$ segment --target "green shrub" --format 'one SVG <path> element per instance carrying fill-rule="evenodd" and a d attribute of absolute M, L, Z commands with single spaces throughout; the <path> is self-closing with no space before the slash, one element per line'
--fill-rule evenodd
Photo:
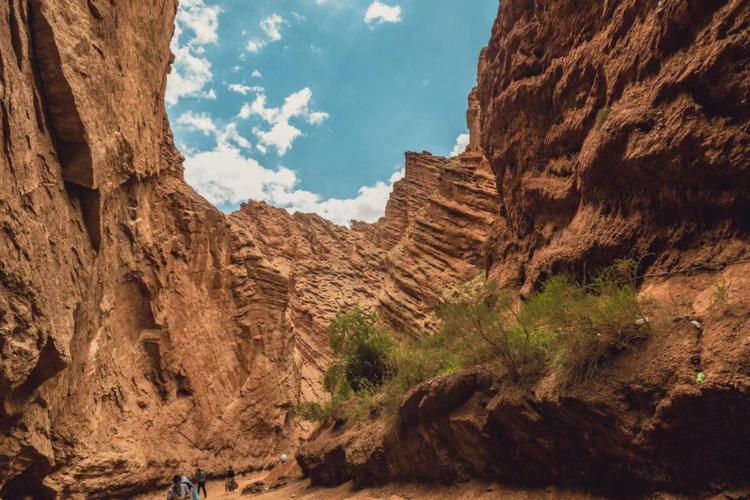
<path fill-rule="evenodd" d="M 578 283 L 568 276 L 556 276 L 546 282 L 542 290 L 530 298 L 521 308 L 519 320 L 537 336 L 550 339 L 551 348 L 549 361 L 552 369 L 557 371 L 562 384 L 579 382 L 591 377 L 606 360 L 629 348 L 638 340 L 648 335 L 650 329 L 648 322 L 638 320 L 645 317 L 637 300 L 635 281 L 637 263 L 629 260 L 623 260 L 604 270 L 589 283 Z"/>
<path fill-rule="evenodd" d="M 320 422 L 324 421 L 329 417 L 333 410 L 332 404 L 322 404 L 315 402 L 305 402 L 298 405 L 295 410 L 295 415 L 302 420 L 310 422 Z"/>
<path fill-rule="evenodd" d="M 610 111 L 610 107 L 604 106 L 598 110 L 595 119 L 595 129 L 600 130 L 609 117 Z"/>
<path fill-rule="evenodd" d="M 537 375 L 543 371 L 546 357 L 546 337 L 536 336 L 520 321 L 514 306 L 512 294 L 507 290 L 499 289 L 494 282 L 486 282 L 480 277 L 466 284 L 448 300 L 443 301 L 438 308 L 438 315 L 444 324 L 437 338 L 448 346 L 458 357 L 458 364 L 462 367 L 485 364 L 489 362 L 500 361 L 514 381 Z"/>
<path fill-rule="evenodd" d="M 333 361 L 325 376 L 325 386 L 327 391 L 334 395 L 345 397 L 352 391 L 357 391 L 379 387 L 387 377 L 389 370 L 389 353 L 393 344 L 392 336 L 382 325 L 376 313 L 366 311 L 358 306 L 346 313 L 337 316 L 329 327 L 329 341 L 333 355 Z"/>
<path fill-rule="evenodd" d="M 721 281 L 716 283 L 714 287 L 714 291 L 712 299 L 711 307 L 724 307 L 728 304 L 729 300 L 729 285 L 726 281 Z"/>
<path fill-rule="evenodd" d="M 309 404 L 299 407 L 299 416 L 311 420 L 325 420 L 337 406 L 342 404 L 349 419 L 356 421 L 368 418 L 383 408 L 392 415 L 406 392 L 425 380 L 471 366 L 483 366 L 500 376 L 504 373 L 515 383 L 529 383 L 554 370 L 561 386 L 582 381 L 592 376 L 604 363 L 649 334 L 650 328 L 637 300 L 635 279 L 638 264 L 624 259 L 604 270 L 589 282 L 581 283 L 566 275 L 555 275 L 524 303 L 511 294 L 479 276 L 461 286 L 439 304 L 436 310 L 443 326 L 436 335 L 424 335 L 416 339 L 397 335 L 384 327 L 376 314 L 357 307 L 336 317 L 329 329 L 333 360 L 324 377 L 325 388 L 331 395 L 331 401 L 323 405 Z"/>

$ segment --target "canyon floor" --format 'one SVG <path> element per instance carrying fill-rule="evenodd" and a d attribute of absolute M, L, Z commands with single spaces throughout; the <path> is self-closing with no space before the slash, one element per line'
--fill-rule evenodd
<path fill-rule="evenodd" d="M 309 480 L 294 480 L 275 490 L 246 495 L 240 494 L 244 487 L 263 480 L 266 473 L 238 478 L 239 488 L 231 493 L 225 493 L 223 480 L 214 480 L 207 483 L 208 498 L 273 500 L 280 499 L 334 500 L 355 499 L 379 499 L 400 500 L 405 499 L 458 500 L 481 499 L 550 499 L 583 500 L 597 498 L 593 496 L 550 488 L 544 489 L 521 490 L 502 487 L 495 484 L 474 481 L 448 486 L 440 485 L 390 484 L 383 487 L 355 490 L 351 482 L 332 488 L 311 487 Z M 165 497 L 163 490 L 138 497 L 137 500 L 157 500 Z"/>
<path fill-rule="evenodd" d="M 534 500 L 554 499 L 565 500 L 584 500 L 604 498 L 588 494 L 552 488 L 528 489 L 515 489 L 480 481 L 470 481 L 449 486 L 443 485 L 406 484 L 394 483 L 376 488 L 354 489 L 351 482 L 332 488 L 312 487 L 309 480 L 295 479 L 275 490 L 243 495 L 240 491 L 254 483 L 262 482 L 269 473 L 262 473 L 238 478 L 239 488 L 231 493 L 224 492 L 223 480 L 213 480 L 208 482 L 207 487 L 209 494 L 206 498 L 226 500 L 231 499 L 276 500 L 284 499 L 329 500 L 344 500 L 353 499 L 364 500 L 377 499 L 400 500 L 422 499 L 429 500 L 464 500 L 483 499 Z M 750 498 L 750 489 L 725 491 L 705 498 L 709 500 L 737 500 Z M 655 493 L 647 498 L 654 500 L 685 500 L 690 497 L 672 495 L 667 493 Z M 136 497 L 136 500 L 154 500 L 166 498 L 163 490 Z"/>

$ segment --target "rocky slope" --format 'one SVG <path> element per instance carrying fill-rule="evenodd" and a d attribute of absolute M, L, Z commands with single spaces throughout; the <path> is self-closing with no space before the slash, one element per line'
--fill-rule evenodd
<path fill-rule="evenodd" d="M 499 219 L 492 236 L 493 274 L 505 283 L 520 284 L 526 292 L 547 272 L 565 270 L 581 273 L 583 265 L 593 267 L 623 255 L 646 256 L 645 264 L 662 271 L 699 264 L 719 265 L 746 257 L 750 202 L 748 169 L 750 80 L 747 1 L 636 0 L 591 3 L 569 0 L 556 2 L 511 1 L 504 3 L 481 63 L 477 93 L 481 112 L 481 146 L 492 166 L 502 198 Z"/>
<path fill-rule="evenodd" d="M 302 398 L 312 400 L 322 398 L 320 377 L 328 363 L 327 326 L 336 315 L 356 305 L 378 309 L 385 320 L 398 329 L 418 331 L 430 330 L 434 326 L 430 311 L 445 290 L 478 273 L 483 262 L 482 243 L 487 238 L 496 199 L 491 172 L 481 156 L 468 153 L 453 159 L 440 158 L 427 153 L 406 153 L 405 178 L 396 182 L 384 216 L 374 224 L 354 223 L 351 230 L 331 223 L 313 214 L 292 214 L 259 202 L 249 202 L 230 217 L 236 235 L 266 257 L 288 282 L 288 316 L 294 330 L 295 356 L 302 375 Z"/>
<path fill-rule="evenodd" d="M 475 271 L 494 208 L 494 186 L 488 164 L 477 154 L 449 160 L 426 154 L 407 154 L 406 177 L 397 184 L 383 220 L 373 225 L 355 224 L 350 231 L 309 215 L 294 215 L 252 202 L 230 217 L 221 214 L 185 185 L 163 105 L 176 1 L 10 0 L 0 5 L 0 134 L 4 154 L 0 155 L 0 478 L 0 497 L 68 498 L 125 496 L 164 481 L 174 472 L 199 464 L 216 474 L 230 462 L 239 470 L 268 466 L 280 450 L 293 450 L 303 432 L 289 416 L 300 398 L 315 398 L 326 357 L 326 324 L 341 309 L 357 303 L 381 308 L 394 325 L 428 325 L 429 309 L 442 288 Z"/>
<path fill-rule="evenodd" d="M 361 428 L 323 427 L 297 458 L 315 484 L 336 484 L 351 479 L 363 486 L 395 480 L 450 481 L 475 477 L 523 485 L 558 484 L 595 490 L 606 495 L 638 494 L 663 489 L 697 494 L 720 490 L 730 484 L 750 485 L 750 430 L 745 417 L 750 409 L 749 265 L 750 238 L 750 4 L 740 0 L 694 1 L 684 0 L 604 2 L 505 0 L 479 65 L 479 82 L 469 114 L 475 121 L 471 136 L 491 164 L 500 197 L 487 249 L 489 276 L 527 296 L 549 274 L 568 271 L 580 276 L 621 257 L 641 258 L 642 296 L 658 306 L 659 332 L 633 352 L 619 357 L 594 379 L 560 392 L 548 377 L 532 387 L 518 387 L 482 370 L 459 373 L 415 387 L 402 401 L 397 425 L 374 421 Z M 698 371 L 706 373 L 707 383 L 699 386 L 694 382 Z"/>

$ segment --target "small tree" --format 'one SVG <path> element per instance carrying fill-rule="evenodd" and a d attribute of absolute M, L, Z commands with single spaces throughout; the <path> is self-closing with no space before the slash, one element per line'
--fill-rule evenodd
<path fill-rule="evenodd" d="M 349 311 L 336 317 L 329 327 L 329 341 L 333 354 L 332 364 L 326 372 L 324 381 L 326 390 L 333 395 L 346 397 L 350 391 L 371 390 L 380 386 L 389 374 L 389 353 L 392 347 L 392 340 L 381 323 L 376 313 L 366 311 L 357 306 Z"/>
<path fill-rule="evenodd" d="M 545 357 L 544 339 L 533 334 L 520 319 L 514 307 L 512 295 L 508 290 L 499 289 L 495 282 L 486 282 L 480 277 L 467 283 L 453 296 L 441 303 L 438 308 L 438 315 L 443 322 L 440 336 L 462 356 L 462 365 L 469 366 L 499 360 L 514 381 L 526 376 L 539 373 L 543 370 Z"/>

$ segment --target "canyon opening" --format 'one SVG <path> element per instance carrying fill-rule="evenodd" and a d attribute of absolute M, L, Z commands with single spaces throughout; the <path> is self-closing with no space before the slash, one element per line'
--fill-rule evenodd
<path fill-rule="evenodd" d="M 0 491 L 1 499 L 172 498 L 746 498 L 750 492 L 750 5 L 742 0 L 481 0 L 465 2 L 307 0 L 300 2 L 177 0 L 6 0 L 0 6 Z"/>

